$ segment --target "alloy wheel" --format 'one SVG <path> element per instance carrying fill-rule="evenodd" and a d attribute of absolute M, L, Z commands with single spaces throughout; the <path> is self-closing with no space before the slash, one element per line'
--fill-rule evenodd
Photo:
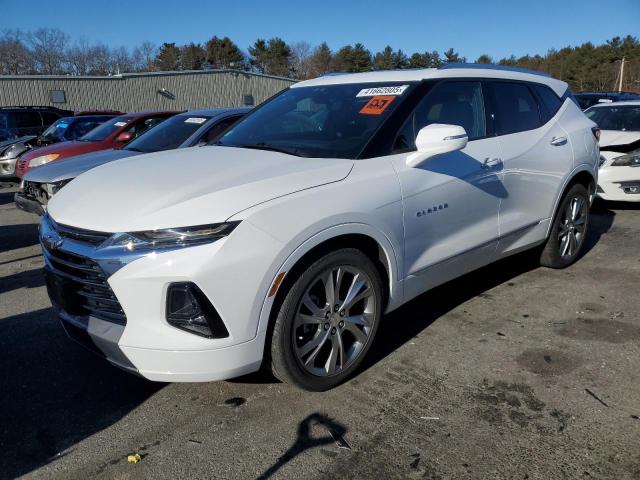
<path fill-rule="evenodd" d="M 339 374 L 351 365 L 359 356 L 369 340 L 376 318 L 376 296 L 371 280 L 366 273 L 356 267 L 342 265 L 325 270 L 312 280 L 299 301 L 293 327 L 293 341 L 296 358 L 304 370 L 314 375 L 324 377 Z"/>
<path fill-rule="evenodd" d="M 581 196 L 575 196 L 571 198 L 563 212 L 558 233 L 558 238 L 559 252 L 561 257 L 566 258 L 573 257 L 579 249 L 584 239 L 586 222 L 588 213 L 588 207 L 586 199 Z"/>

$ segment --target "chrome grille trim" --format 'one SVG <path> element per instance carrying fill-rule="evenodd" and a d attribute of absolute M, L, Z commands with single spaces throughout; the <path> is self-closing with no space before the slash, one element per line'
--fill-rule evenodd
<path fill-rule="evenodd" d="M 72 282 L 74 291 L 68 295 L 74 297 L 75 307 L 83 314 L 121 325 L 127 325 L 126 316 L 117 298 L 108 283 L 106 275 L 97 263 L 86 257 L 63 250 L 50 250 L 43 243 L 42 248 L 46 263 L 46 268 L 53 274 Z"/>

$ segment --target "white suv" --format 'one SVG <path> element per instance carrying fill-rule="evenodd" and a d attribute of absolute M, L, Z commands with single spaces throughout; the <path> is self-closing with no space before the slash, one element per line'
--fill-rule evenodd
<path fill-rule="evenodd" d="M 540 246 L 541 264 L 560 269 L 577 259 L 586 234 L 599 157 L 595 126 L 576 106 L 565 83 L 546 76 L 507 69 L 466 67 L 334 75 L 297 83 L 254 110 L 221 138 L 218 145 L 138 156 L 95 168 L 77 178 L 52 199 L 40 229 L 50 295 L 57 313 L 69 335 L 106 357 L 110 362 L 154 381 L 205 381 L 226 379 L 268 367 L 279 378 L 309 390 L 325 390 L 338 384 L 355 371 L 370 348 L 383 315 L 437 285 L 519 251 Z"/>

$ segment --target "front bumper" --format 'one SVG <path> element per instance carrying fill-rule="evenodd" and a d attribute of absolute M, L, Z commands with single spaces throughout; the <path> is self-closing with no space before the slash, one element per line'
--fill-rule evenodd
<path fill-rule="evenodd" d="M 23 194 L 18 191 L 14 196 L 14 200 L 17 207 L 22 210 L 27 212 L 36 214 L 40 216 L 44 215 L 44 207 L 41 203 L 36 200 L 29 198 Z"/>
<path fill-rule="evenodd" d="M 92 315 L 74 316 L 63 310 L 55 301 L 55 296 L 50 294 L 58 315 L 70 336 L 119 367 L 151 380 L 175 382 L 210 381 L 231 378 L 258 370 L 263 359 L 265 329 L 257 329 L 269 287 L 277 272 L 273 265 L 283 245 L 248 222 L 242 222 L 231 236 L 213 243 L 168 251 L 139 253 L 134 258 L 118 257 L 108 253 L 109 248 L 101 249 L 81 244 L 72 239 L 64 238 L 61 244 L 56 246 L 61 251 L 91 259 L 105 273 L 109 285 L 126 316 L 126 321 L 119 325 Z M 205 338 L 174 327 L 166 321 L 166 292 L 171 283 L 185 281 L 196 283 L 218 312 L 229 332 L 226 338 Z"/>
<path fill-rule="evenodd" d="M 0 179 L 14 179 L 18 177 L 15 171 L 17 158 L 6 159 L 0 160 Z"/>
<path fill-rule="evenodd" d="M 599 171 L 598 186 L 597 196 L 603 200 L 633 202 L 640 202 L 640 167 L 614 166 L 603 166 Z"/>

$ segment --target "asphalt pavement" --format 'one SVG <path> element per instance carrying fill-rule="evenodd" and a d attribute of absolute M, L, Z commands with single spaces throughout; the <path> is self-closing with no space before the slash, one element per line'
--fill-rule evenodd
<path fill-rule="evenodd" d="M 596 203 L 584 257 L 566 271 L 539 268 L 530 254 L 519 255 L 483 269 L 431 291 L 385 317 L 370 358 L 361 372 L 345 385 L 325 393 L 304 393 L 261 373 L 224 382 L 192 384 L 156 384 L 120 371 L 69 340 L 53 317 L 45 289 L 37 237 L 37 217 L 17 210 L 12 203 L 15 186 L 0 183 L 0 478 L 128 478 L 313 479 L 320 478 L 533 479 L 640 479 L 640 205 Z M 140 454 L 139 463 L 127 463 L 128 454 Z"/>

